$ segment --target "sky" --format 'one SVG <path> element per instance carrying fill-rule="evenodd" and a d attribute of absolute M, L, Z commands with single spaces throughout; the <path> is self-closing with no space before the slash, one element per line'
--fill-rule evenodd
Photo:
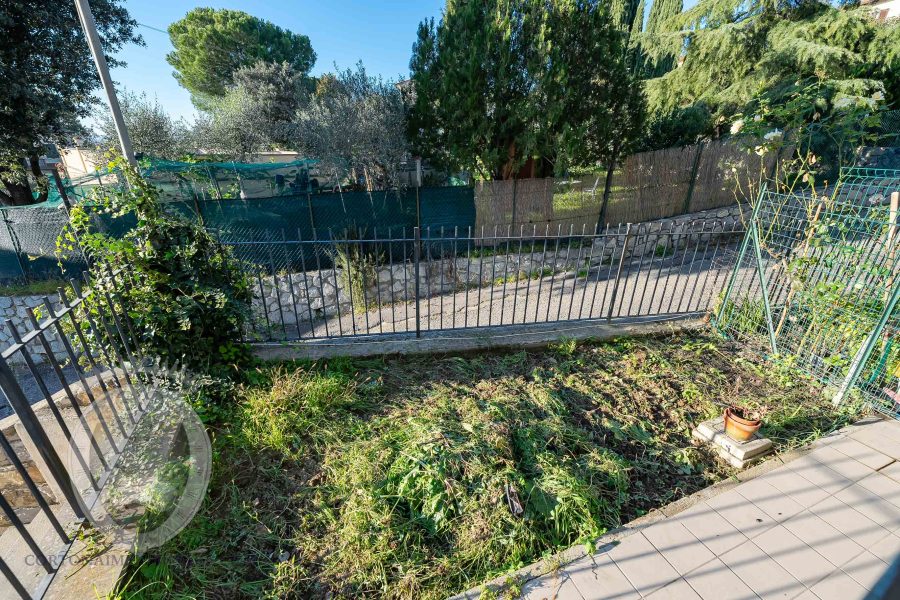
<path fill-rule="evenodd" d="M 169 24 L 181 18 L 191 9 L 200 6 L 240 10 L 270 21 L 283 28 L 309 36 L 318 58 L 311 74 L 315 75 L 334 70 L 335 63 L 341 68 L 351 67 L 361 59 L 370 74 L 394 80 L 405 77 L 408 73 L 408 65 L 419 21 L 431 17 L 440 18 L 445 0 L 284 0 L 257 2 L 235 0 L 202 2 L 175 0 L 126 0 L 125 5 L 135 20 L 142 25 L 138 29 L 147 44 L 143 47 L 129 45 L 116 55 L 127 63 L 127 67 L 112 70 L 112 74 L 119 90 L 123 89 L 157 98 L 170 114 L 190 120 L 195 113 L 188 92 L 175 81 L 165 57 L 172 49 L 166 29 Z"/>

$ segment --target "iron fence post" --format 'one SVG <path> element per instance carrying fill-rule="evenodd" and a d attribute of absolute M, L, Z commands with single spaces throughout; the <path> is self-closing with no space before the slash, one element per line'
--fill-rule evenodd
<path fill-rule="evenodd" d="M 763 182 L 756 204 L 753 208 L 748 223 L 748 229 L 743 238 L 737 258 L 722 299 L 719 312 L 716 316 L 714 321 L 715 327 L 721 331 L 723 330 L 723 315 L 731 296 L 741 264 L 746 253 L 749 242 L 751 236 L 750 229 L 756 226 L 763 196 L 767 193 L 767 183 Z"/>
<path fill-rule="evenodd" d="M 415 290 L 415 312 L 416 334 L 417 339 L 421 337 L 420 310 L 420 256 L 421 250 L 420 246 L 421 242 L 420 229 L 418 226 L 414 228 L 414 264 L 415 280 L 414 284 Z"/>
<path fill-rule="evenodd" d="M 49 473 L 78 518 L 85 518 L 88 512 L 87 508 L 58 453 L 51 443 L 42 425 L 39 421 L 18 382 L 15 375 L 4 358 L 0 357 L 0 386 L 12 408 L 47 468 Z"/>
<path fill-rule="evenodd" d="M 607 322 L 610 322 L 613 314 L 617 294 L 626 256 L 628 249 L 628 245 L 631 238 L 632 224 L 628 223 L 626 227 L 626 232 L 616 276 L 611 294 L 610 306 L 607 315 Z"/>
<path fill-rule="evenodd" d="M 767 330 L 773 355 L 778 353 L 777 346 L 768 291 L 767 282 L 764 272 L 759 236 L 756 226 L 751 228 L 751 233 L 753 240 L 757 271 L 760 283 L 761 293 L 763 301 Z"/>

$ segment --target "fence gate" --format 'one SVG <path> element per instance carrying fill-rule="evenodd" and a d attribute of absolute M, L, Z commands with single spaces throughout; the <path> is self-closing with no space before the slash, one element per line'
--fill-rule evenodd
<path fill-rule="evenodd" d="M 879 169 L 844 169 L 837 185 L 825 192 L 807 190 L 786 194 L 763 189 L 756 204 L 731 277 L 715 310 L 717 328 L 727 335 L 758 347 L 764 353 L 786 360 L 825 383 L 837 404 L 852 394 L 859 393 L 877 409 L 900 419 L 900 306 L 898 206 L 900 202 L 900 171 Z"/>

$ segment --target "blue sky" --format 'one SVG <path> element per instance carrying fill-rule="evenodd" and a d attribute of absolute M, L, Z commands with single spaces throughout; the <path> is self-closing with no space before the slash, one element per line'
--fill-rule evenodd
<path fill-rule="evenodd" d="M 418 24 L 423 18 L 440 17 L 445 0 L 283 0 L 256 2 L 239 0 L 202 2 L 178 0 L 126 0 L 125 5 L 135 19 L 143 26 L 138 28 L 146 43 L 144 47 L 128 46 L 117 55 L 128 63 L 127 68 L 113 70 L 113 76 L 119 87 L 156 97 L 171 114 L 191 119 L 195 112 L 187 92 L 176 83 L 165 57 L 172 49 L 166 29 L 169 24 L 183 17 L 190 9 L 200 6 L 241 10 L 270 21 L 282 27 L 308 36 L 318 57 L 312 74 L 333 71 L 335 63 L 343 69 L 362 59 L 369 73 L 395 80 L 408 74 L 408 64 Z M 697 0 L 686 0 L 685 5 L 691 7 Z"/>
<path fill-rule="evenodd" d="M 127 0 L 124 4 L 138 23 L 164 31 L 170 23 L 179 19 L 194 7 L 203 6 L 241 10 L 270 21 L 282 27 L 308 36 L 318 57 L 312 74 L 333 71 L 335 62 L 342 68 L 351 66 L 361 59 L 370 73 L 393 79 L 406 75 L 418 24 L 423 18 L 440 16 L 445 0 L 305 0 L 256 2 L 246 1 L 228 1 L 198 2 L 178 0 Z M 144 47 L 128 46 L 117 55 L 128 63 L 127 68 L 113 70 L 113 77 L 119 87 L 157 97 L 162 105 L 173 115 L 191 118 L 194 112 L 188 93 L 178 85 L 165 58 L 172 48 L 167 34 L 144 27 L 138 27 L 146 43 Z"/>

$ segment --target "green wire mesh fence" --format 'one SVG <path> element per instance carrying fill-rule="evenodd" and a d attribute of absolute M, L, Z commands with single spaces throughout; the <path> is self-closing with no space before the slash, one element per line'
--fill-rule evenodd
<path fill-rule="evenodd" d="M 898 207 L 900 200 L 900 171 L 855 168 L 842 171 L 839 183 L 829 190 L 784 194 L 763 190 L 754 209 L 733 273 L 716 310 L 716 325 L 724 333 L 790 362 L 833 388 L 836 403 L 844 399 L 850 390 L 857 389 L 879 409 L 896 415 L 900 410 L 900 344 L 894 343 L 900 324 L 897 302 L 900 297 Z"/>

